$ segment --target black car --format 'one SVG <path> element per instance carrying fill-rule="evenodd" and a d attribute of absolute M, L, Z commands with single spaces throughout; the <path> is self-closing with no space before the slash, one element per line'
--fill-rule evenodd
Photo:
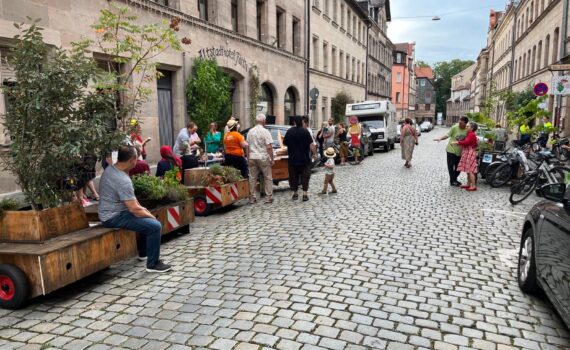
<path fill-rule="evenodd" d="M 560 314 L 566 325 L 570 327 L 570 187 L 563 184 L 551 184 L 543 187 L 539 190 L 547 200 L 536 204 L 529 212 L 526 217 L 523 229 L 519 252 L 518 269 L 517 277 L 520 288 L 526 293 L 534 293 L 542 289 Z"/>

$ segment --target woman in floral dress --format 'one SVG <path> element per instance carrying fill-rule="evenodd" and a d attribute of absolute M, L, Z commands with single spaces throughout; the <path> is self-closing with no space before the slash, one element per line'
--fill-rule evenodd
<path fill-rule="evenodd" d="M 476 183 L 478 168 L 478 164 L 477 153 L 478 139 L 475 133 L 478 127 L 477 123 L 470 122 L 467 127 L 467 134 L 464 140 L 456 141 L 452 142 L 452 144 L 456 144 L 462 146 L 462 155 L 458 166 L 457 171 L 467 173 L 468 177 L 468 184 L 460 186 L 460 187 L 469 191 L 476 191 L 477 187 Z"/>

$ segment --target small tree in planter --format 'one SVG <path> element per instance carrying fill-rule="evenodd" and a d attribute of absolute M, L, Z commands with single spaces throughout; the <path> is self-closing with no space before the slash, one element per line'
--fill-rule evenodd
<path fill-rule="evenodd" d="M 11 140 L 10 150 L 2 155 L 3 166 L 16 176 L 17 182 L 34 210 L 57 207 L 70 200 L 74 188 L 65 183 L 65 179 L 69 179 L 73 168 L 81 159 L 82 155 L 88 152 L 97 153 L 103 148 L 115 146 L 124 138 L 120 133 L 108 130 L 107 126 L 115 117 L 114 96 L 107 91 L 88 90 L 90 83 L 97 80 L 97 68 L 93 60 L 84 54 L 89 42 L 75 43 L 70 51 L 49 47 L 43 41 L 41 30 L 35 22 L 25 30 L 24 25 L 15 25 L 23 32 L 16 37 L 17 43 L 11 63 L 16 71 L 17 84 L 3 89 L 9 101 L 4 122 L 4 131 Z"/>
<path fill-rule="evenodd" d="M 335 95 L 331 104 L 331 113 L 335 123 L 343 122 L 345 118 L 346 105 L 352 103 L 352 98 L 346 91 L 341 91 Z"/>
<path fill-rule="evenodd" d="M 196 123 L 200 131 L 206 134 L 209 123 L 214 122 L 223 123 L 228 116 L 227 114 L 231 106 L 230 96 L 231 80 L 229 76 L 223 72 L 217 64 L 215 60 L 195 59 L 193 67 L 193 75 L 188 81 L 186 91 L 188 98 L 188 106 L 191 119 Z"/>

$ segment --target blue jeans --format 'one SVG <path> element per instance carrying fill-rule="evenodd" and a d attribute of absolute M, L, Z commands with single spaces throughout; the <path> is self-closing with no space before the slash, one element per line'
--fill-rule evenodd
<path fill-rule="evenodd" d="M 113 228 L 120 228 L 134 231 L 145 237 L 137 237 L 137 245 L 139 256 L 147 256 L 147 267 L 153 267 L 158 263 L 160 252 L 161 234 L 162 226 L 158 220 L 151 218 L 140 218 L 125 210 L 116 216 L 102 223 L 104 227 Z"/>

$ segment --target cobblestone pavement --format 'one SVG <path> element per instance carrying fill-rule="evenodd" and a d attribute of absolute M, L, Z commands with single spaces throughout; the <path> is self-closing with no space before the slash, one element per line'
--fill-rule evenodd
<path fill-rule="evenodd" d="M 132 259 L 67 288 L 33 301 L 26 309 L 15 311 L 0 310 L 0 349 L 118 349 L 333 349 L 554 349 L 570 347 L 569 333 L 547 300 L 522 294 L 516 283 L 516 256 L 523 216 L 536 198 L 516 207 L 508 205 L 508 189 L 492 190 L 482 184 L 479 191 L 472 193 L 449 187 L 445 163 L 444 143 L 437 144 L 431 139 L 443 133 L 443 128 L 421 136 L 412 169 L 404 169 L 398 148 L 388 154 L 378 153 L 361 165 L 337 168 L 338 195 L 317 196 L 323 179 L 323 173 L 313 175 L 310 202 L 293 201 L 283 185 L 273 204 L 243 205 L 196 221 L 188 234 L 173 238 L 162 246 L 164 258 L 175 266 L 170 274 L 157 276 L 144 273 L 142 262 Z"/>

